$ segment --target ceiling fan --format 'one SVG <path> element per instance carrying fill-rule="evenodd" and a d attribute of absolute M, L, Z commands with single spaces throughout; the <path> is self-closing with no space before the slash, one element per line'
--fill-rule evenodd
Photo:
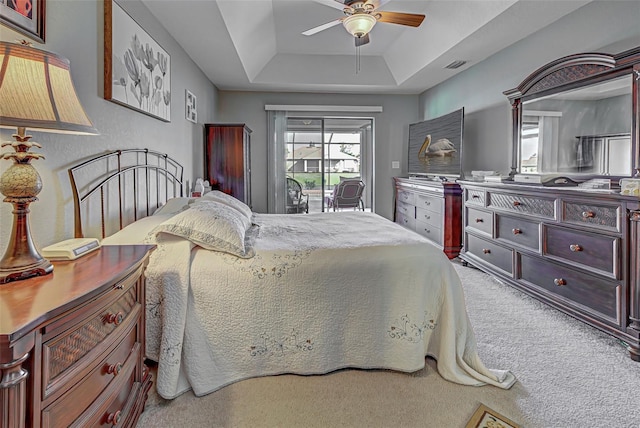
<path fill-rule="evenodd" d="M 356 48 L 370 42 L 369 32 L 377 22 L 390 23 L 415 27 L 420 26 L 426 15 L 421 14 L 406 13 L 377 10 L 390 0 L 314 0 L 317 2 L 338 9 L 342 10 L 345 16 L 305 31 L 302 34 L 309 36 L 342 23 L 346 30 L 355 37 L 355 42 Z"/>

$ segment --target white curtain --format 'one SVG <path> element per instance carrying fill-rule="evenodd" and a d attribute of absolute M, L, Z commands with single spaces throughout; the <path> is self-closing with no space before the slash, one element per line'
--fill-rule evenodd
<path fill-rule="evenodd" d="M 268 123 L 267 127 L 268 143 L 268 176 L 267 180 L 268 198 L 268 213 L 286 213 L 286 155 L 286 145 L 285 138 L 287 126 L 287 111 L 268 110 L 267 113 Z"/>

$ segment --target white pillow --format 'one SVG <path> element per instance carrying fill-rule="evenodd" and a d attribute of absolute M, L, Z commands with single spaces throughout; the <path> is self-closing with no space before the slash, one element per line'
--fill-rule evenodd
<path fill-rule="evenodd" d="M 229 206 L 213 201 L 202 201 L 190 205 L 188 209 L 176 214 L 159 225 L 152 231 L 152 236 L 162 233 L 170 234 L 184 238 L 206 249 L 228 253 L 243 258 L 252 258 L 255 254 L 252 243 L 255 233 L 246 234 L 251 225 L 251 221 Z"/>
<path fill-rule="evenodd" d="M 109 236 L 104 238 L 101 242 L 102 245 L 132 245 L 144 243 L 149 233 L 160 224 L 168 219 L 172 215 L 154 215 L 142 218 L 128 225 L 119 231 Z"/>
<path fill-rule="evenodd" d="M 175 197 L 167 200 L 165 204 L 158 208 L 152 215 L 160 215 L 177 213 L 183 210 L 188 208 L 189 204 L 193 202 L 195 198 L 181 197 Z"/>
<path fill-rule="evenodd" d="M 207 201 L 216 201 L 229 206 L 235 209 L 244 215 L 249 219 L 251 219 L 253 213 L 250 207 L 243 202 L 236 198 L 223 192 L 218 190 L 213 190 L 215 191 L 208 192 L 201 197 L 200 200 Z"/>

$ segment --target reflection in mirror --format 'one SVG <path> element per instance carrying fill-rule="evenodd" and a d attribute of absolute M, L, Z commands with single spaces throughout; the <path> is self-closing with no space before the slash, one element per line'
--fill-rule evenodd
<path fill-rule="evenodd" d="M 630 74 L 622 77 L 598 84 L 560 93 L 523 103 L 519 167 L 520 173 L 572 173 L 620 176 L 630 175 L 632 171 L 631 147 L 632 113 L 632 78 Z"/>

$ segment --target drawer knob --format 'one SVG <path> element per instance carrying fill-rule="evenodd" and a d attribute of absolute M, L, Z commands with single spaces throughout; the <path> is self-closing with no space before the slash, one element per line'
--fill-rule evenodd
<path fill-rule="evenodd" d="M 111 364 L 107 366 L 107 374 L 112 374 L 115 376 L 117 376 L 121 371 L 123 367 L 122 363 L 118 363 L 114 364 Z"/>
<path fill-rule="evenodd" d="M 515 235 L 521 234 L 523 232 L 518 228 L 514 228 L 513 230 L 512 228 L 512 233 Z"/>
<path fill-rule="evenodd" d="M 554 279 L 554 284 L 557 286 L 562 286 L 566 285 L 566 280 L 562 278 L 558 278 Z"/>
<path fill-rule="evenodd" d="M 580 245 L 576 244 L 571 244 L 570 246 L 570 250 L 573 252 L 579 252 L 583 250 L 583 249 Z"/>
<path fill-rule="evenodd" d="M 585 211 L 583 212 L 582 213 L 582 217 L 586 219 L 589 218 L 593 218 L 595 217 L 595 213 L 591 211 Z"/>
<path fill-rule="evenodd" d="M 473 197 L 471 198 L 478 199 L 480 198 L 480 196 L 475 194 L 471 196 Z"/>
<path fill-rule="evenodd" d="M 108 314 L 106 317 L 106 323 L 118 325 L 123 321 L 124 317 L 125 316 L 121 313 L 123 312 L 119 312 L 115 314 Z"/>
<path fill-rule="evenodd" d="M 426 233 L 430 233 L 431 232 L 430 229 L 424 229 Z"/>
<path fill-rule="evenodd" d="M 111 426 L 115 426 L 120 422 L 121 416 L 121 412 L 119 409 L 118 411 L 111 413 L 108 414 L 107 419 L 107 423 L 113 425 Z"/>
<path fill-rule="evenodd" d="M 483 250 L 482 248 L 482 252 L 485 254 L 489 254 L 491 253 L 490 249 L 488 249 L 484 248 Z"/>
<path fill-rule="evenodd" d="M 425 201 L 425 205 L 429 206 L 430 205 L 430 201 Z"/>
<path fill-rule="evenodd" d="M 484 220 L 481 218 L 477 218 L 475 219 L 476 223 L 482 223 Z"/>
<path fill-rule="evenodd" d="M 513 206 L 520 206 L 521 204 L 522 203 L 518 201 L 514 201 L 513 204 Z"/>

